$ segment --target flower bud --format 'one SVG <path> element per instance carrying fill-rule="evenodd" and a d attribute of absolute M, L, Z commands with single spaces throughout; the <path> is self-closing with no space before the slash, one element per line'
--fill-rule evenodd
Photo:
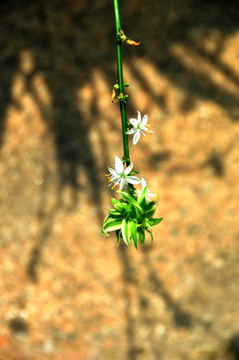
<path fill-rule="evenodd" d="M 117 103 L 118 101 L 116 97 L 116 92 L 114 88 L 113 88 L 111 97 L 111 101 L 114 103 Z"/>
<path fill-rule="evenodd" d="M 141 43 L 139 42 L 137 42 L 131 39 L 128 38 L 124 41 L 129 45 L 137 46 Z"/>

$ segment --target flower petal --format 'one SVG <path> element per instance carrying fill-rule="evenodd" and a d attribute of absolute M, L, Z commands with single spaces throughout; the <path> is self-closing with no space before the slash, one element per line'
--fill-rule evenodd
<path fill-rule="evenodd" d="M 138 130 L 134 128 L 129 130 L 125 133 L 128 134 L 132 134 L 136 132 Z"/>
<path fill-rule="evenodd" d="M 129 121 L 136 129 L 139 123 L 139 121 L 138 120 L 134 118 L 130 118 Z"/>
<path fill-rule="evenodd" d="M 113 184 L 113 188 L 117 185 L 120 180 L 120 178 L 119 177 L 115 178 L 112 177 L 110 182 L 109 186 L 112 186 Z"/>
<path fill-rule="evenodd" d="M 140 129 L 146 131 L 146 132 L 150 132 L 148 128 L 147 129 L 147 125 L 143 126 L 141 126 Z"/>
<path fill-rule="evenodd" d="M 124 170 L 124 166 L 122 161 L 117 155 L 115 158 L 115 169 L 118 174 L 122 174 Z"/>
<path fill-rule="evenodd" d="M 138 116 L 138 123 L 141 123 L 141 113 L 138 111 L 137 110 Z"/>
<path fill-rule="evenodd" d="M 149 201 L 155 201 L 157 199 L 157 195 L 150 192 L 148 192 L 150 193 L 146 192 L 146 199 Z"/>
<path fill-rule="evenodd" d="M 140 129 L 140 133 L 144 135 L 146 137 L 145 133 L 141 130 Z"/>
<path fill-rule="evenodd" d="M 117 172 L 113 169 L 109 167 L 108 168 L 109 171 L 112 177 L 113 176 L 116 177 L 114 176 L 118 177 L 118 176 Z"/>
<path fill-rule="evenodd" d="M 127 175 L 131 172 L 131 171 L 133 167 L 133 163 L 132 163 L 125 169 L 124 174 Z"/>
<path fill-rule="evenodd" d="M 118 175 L 116 176 L 111 176 L 111 178 L 110 178 L 112 182 L 116 183 L 117 184 L 120 179 L 120 176 Z"/>
<path fill-rule="evenodd" d="M 147 186 L 147 183 L 145 179 L 143 177 L 141 180 L 141 185 L 143 189 Z"/>
<path fill-rule="evenodd" d="M 124 178 L 121 178 L 120 183 L 119 190 L 122 190 L 126 182 Z"/>
<path fill-rule="evenodd" d="M 140 137 L 140 131 L 136 131 L 138 132 L 135 132 L 135 134 L 133 138 L 133 145 L 136 145 Z"/>
<path fill-rule="evenodd" d="M 147 124 L 148 118 L 147 114 L 145 115 L 144 116 L 141 122 L 141 126 L 145 126 Z"/>
<path fill-rule="evenodd" d="M 141 182 L 141 180 L 135 176 L 128 176 L 125 178 L 127 179 L 125 180 L 131 184 L 140 184 Z"/>

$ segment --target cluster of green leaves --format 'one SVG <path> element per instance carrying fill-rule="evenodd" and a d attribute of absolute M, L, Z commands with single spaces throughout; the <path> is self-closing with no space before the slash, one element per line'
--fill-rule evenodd
<path fill-rule="evenodd" d="M 118 191 L 122 198 L 119 201 L 114 198 L 111 199 L 114 209 L 110 209 L 108 214 L 103 223 L 102 233 L 107 236 L 109 236 L 109 232 L 115 231 L 118 245 L 122 238 L 129 247 L 131 239 L 137 250 L 138 247 L 138 239 L 143 244 L 145 240 L 145 231 L 151 235 L 151 245 L 153 241 L 152 226 L 159 224 L 163 218 L 153 218 L 157 205 L 157 201 L 147 201 L 146 196 L 147 187 L 146 186 L 138 197 L 136 192 L 132 195 L 124 191 Z"/>

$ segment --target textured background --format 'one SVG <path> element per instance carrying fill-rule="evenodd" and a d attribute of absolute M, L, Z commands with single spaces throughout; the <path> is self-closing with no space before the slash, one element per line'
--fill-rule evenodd
<path fill-rule="evenodd" d="M 148 114 L 154 133 L 147 141 L 144 137 L 131 151 L 131 159 L 149 183 L 151 191 L 159 193 L 158 217 L 164 216 L 163 222 L 154 228 L 155 241 L 153 247 L 149 248 L 150 240 L 138 250 L 121 246 L 117 249 L 114 237 L 101 237 L 101 224 L 115 192 L 109 189 L 104 175 L 116 155 L 122 156 L 121 126 L 118 106 L 111 103 L 111 92 L 116 76 L 113 11 L 111 0 L 80 0 L 24 1 L 10 0 L 0 5 L 0 152 L 0 358 L 4 360 L 46 359 L 63 360 L 239 360 L 239 187 L 238 183 L 239 167 L 239 6 L 219 1 L 174 0 L 120 1 L 122 27 L 128 36 L 141 42 L 140 47 L 124 47 L 124 80 L 130 82 L 128 116 L 135 117 L 137 110 Z"/>

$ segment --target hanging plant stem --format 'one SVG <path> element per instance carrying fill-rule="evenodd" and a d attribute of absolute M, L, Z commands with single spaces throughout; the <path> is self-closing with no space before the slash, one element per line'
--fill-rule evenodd
<path fill-rule="evenodd" d="M 114 16 L 115 20 L 116 40 L 116 46 L 117 68 L 117 80 L 119 95 L 120 110 L 121 114 L 122 132 L 123 142 L 124 156 L 127 166 L 130 165 L 130 160 L 128 140 L 128 135 L 126 134 L 127 130 L 127 126 L 126 103 L 126 99 L 124 89 L 123 75 L 122 56 L 122 35 L 123 33 L 121 27 L 118 0 L 114 0 Z"/>
<path fill-rule="evenodd" d="M 119 10 L 118 0 L 113 0 L 116 35 L 117 78 L 116 84 L 114 85 L 112 93 L 112 102 L 120 104 L 121 121 L 122 125 L 123 151 L 123 158 L 115 156 L 114 169 L 108 166 L 109 173 L 105 174 L 112 189 L 119 187 L 118 194 L 122 197 L 118 200 L 112 197 L 111 200 L 114 209 L 109 209 L 106 217 L 103 223 L 102 232 L 105 236 L 109 236 L 109 232 L 115 232 L 118 246 L 121 239 L 130 247 L 131 240 L 136 248 L 138 248 L 138 243 L 144 243 L 145 239 L 145 232 L 151 235 L 151 244 L 153 240 L 152 226 L 159 224 L 163 218 L 154 218 L 158 200 L 158 195 L 150 193 L 148 186 L 144 178 L 140 179 L 134 175 L 139 173 L 138 169 L 134 170 L 133 165 L 130 161 L 128 138 L 128 134 L 133 135 L 133 146 L 139 141 L 140 136 L 153 133 L 149 128 L 148 117 L 146 114 L 141 119 L 141 114 L 138 110 L 138 117 L 127 120 L 126 109 L 126 103 L 129 95 L 125 95 L 124 88 L 130 85 L 123 82 L 122 49 L 122 42 L 131 45 L 137 46 L 139 43 L 127 37 L 121 28 Z M 134 188 L 134 185 L 140 185 L 143 189 Z"/>

